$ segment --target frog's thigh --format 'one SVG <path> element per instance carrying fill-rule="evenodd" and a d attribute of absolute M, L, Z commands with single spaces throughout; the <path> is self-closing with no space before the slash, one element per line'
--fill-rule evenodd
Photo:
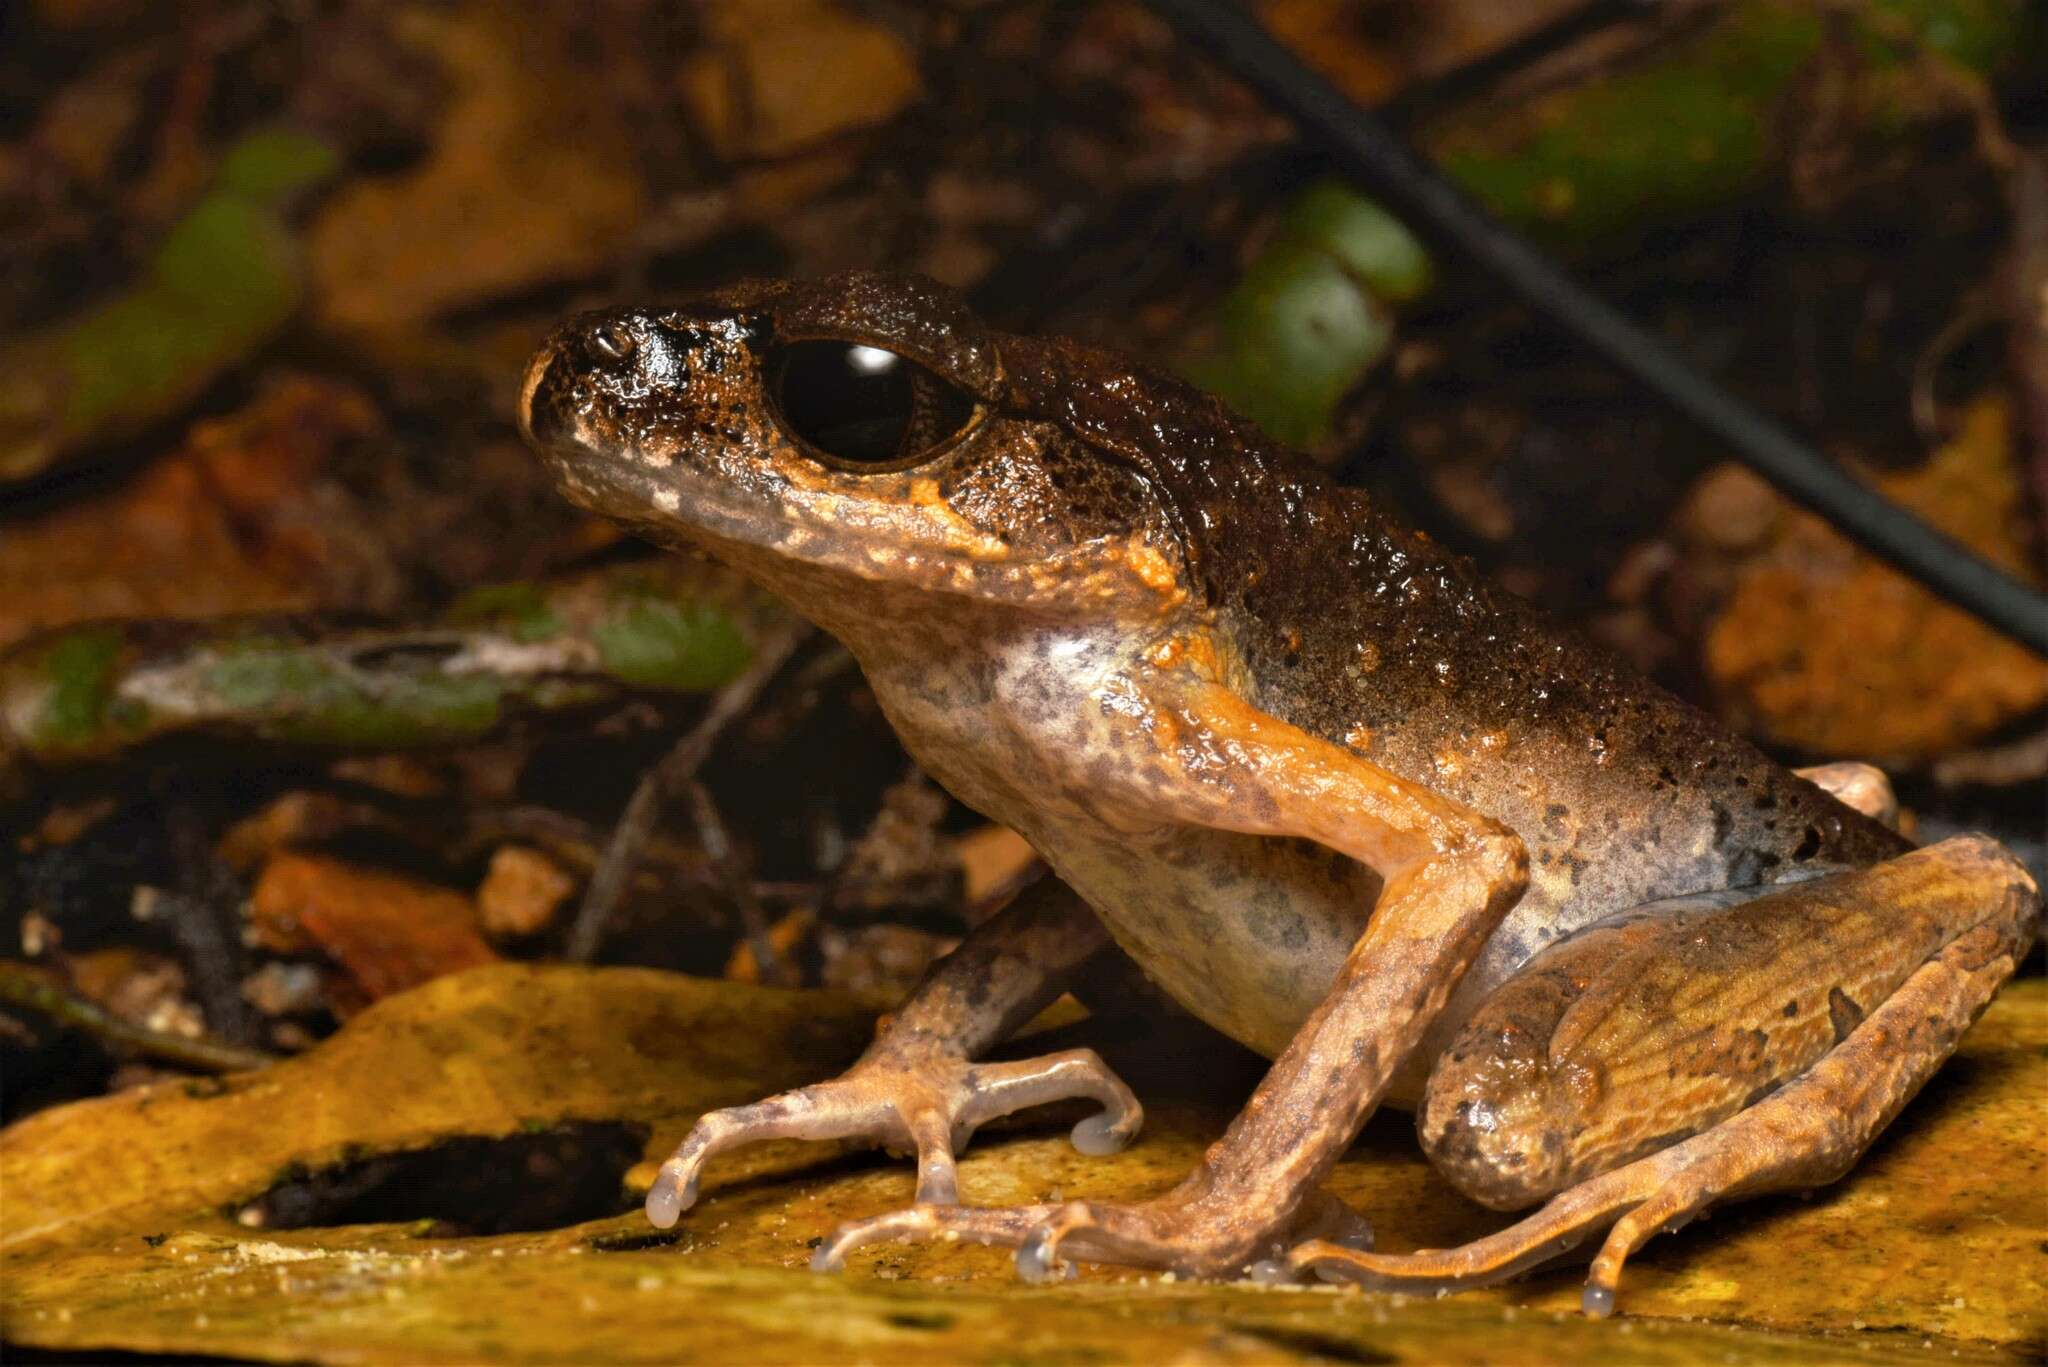
<path fill-rule="evenodd" d="M 1771 1190 L 1817 1186 L 1840 1177 L 1942 1061 L 2025 952 L 2039 914 L 2040 894 L 2021 865 L 1995 841 L 1965 836 L 1862 870 L 1765 890 L 1733 904 L 1667 903 L 1603 923 L 1544 952 L 1486 1001 L 1436 1067 L 1419 1120 L 1432 1160 L 1464 1191 L 1496 1207 L 1522 1206 L 1561 1191 L 1544 1209 L 1508 1230 L 1460 1249 L 1389 1257 L 1304 1246 L 1295 1262 L 1383 1285 L 1473 1285 L 1512 1274 L 1553 1257 L 1592 1230 L 1617 1224 L 1593 1271 L 1588 1307 L 1606 1308 L 1624 1257 L 1657 1229 L 1685 1221 L 1714 1201 Z"/>

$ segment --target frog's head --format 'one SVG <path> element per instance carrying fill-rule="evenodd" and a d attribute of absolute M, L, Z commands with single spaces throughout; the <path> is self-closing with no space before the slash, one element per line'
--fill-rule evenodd
<path fill-rule="evenodd" d="M 1145 386 L 1164 385 L 1186 405 L 1199 397 L 1079 347 L 989 333 L 946 290 L 913 278 L 859 275 L 810 282 L 746 284 L 688 305 L 586 314 L 555 332 L 530 363 L 520 422 L 572 500 L 663 543 L 697 542 L 789 595 L 814 616 L 830 614 L 831 600 L 876 585 L 1002 601 L 1054 613 L 1157 615 L 1192 597 L 1185 513 L 1113 428 L 1137 426 L 1170 442 L 1172 413 L 1146 415 Z"/>

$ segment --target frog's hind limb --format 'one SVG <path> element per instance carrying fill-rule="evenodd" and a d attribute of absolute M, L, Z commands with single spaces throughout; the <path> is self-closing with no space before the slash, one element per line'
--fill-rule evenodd
<path fill-rule="evenodd" d="M 918 1155 L 917 1202 L 949 1204 L 958 1198 L 954 1154 L 985 1121 L 1039 1104 L 1073 1098 L 1094 1099 L 1103 1109 L 1076 1124 L 1072 1141 L 1086 1154 L 1109 1154 L 1129 1143 L 1142 1125 L 1142 1109 L 1134 1096 L 1092 1050 L 1076 1049 L 1025 1061 L 975 1064 L 971 1060 L 1008 1036 L 1056 997 L 1092 957 L 1109 946 L 1108 936 L 1087 906 L 1056 880 L 1047 877 L 981 926 L 934 968 L 898 1013 L 879 1022 L 875 1042 L 845 1074 L 831 1081 L 702 1116 L 662 1168 L 645 1201 L 648 1217 L 667 1229 L 695 1202 L 702 1165 L 720 1151 L 768 1139 L 868 1139 Z"/>
<path fill-rule="evenodd" d="M 1544 952 L 1486 1001 L 1437 1065 L 1417 1121 L 1434 1162 L 1466 1194 L 1502 1209 L 1550 1201 L 1507 1230 L 1456 1249 L 1390 1256 L 1313 1243 L 1293 1250 L 1293 1267 L 1383 1289 L 1440 1291 L 1493 1283 L 1558 1258 L 1592 1233 L 1610 1231 L 1592 1264 L 1583 1302 L 1589 1314 L 1610 1312 L 1624 1261 L 1657 1231 L 1677 1229 L 1718 1202 L 1771 1191 L 1814 1188 L 1840 1179 L 1943 1061 L 2027 951 L 2040 914 L 2040 893 L 2017 859 L 1987 837 L 1959 837 L 1865 869 L 1766 890 L 1731 906 L 1676 903 L 1602 923 Z"/>
<path fill-rule="evenodd" d="M 1101 800 L 1161 821 L 1260 835 L 1311 839 L 1371 866 L 1384 880 L 1380 900 L 1329 991 L 1279 1057 L 1243 1111 L 1190 1175 L 1169 1193 L 1137 1204 L 1078 1202 L 1003 1210 L 933 1207 L 906 1211 L 843 1227 L 820 1251 L 816 1266 L 835 1268 L 850 1249 L 883 1239 L 952 1237 L 1013 1245 L 1024 1276 L 1049 1275 L 1064 1255 L 1214 1276 L 1273 1271 L 1272 1260 L 1314 1226 L 1353 1246 L 1369 1238 L 1362 1221 L 1316 1189 L 1358 1132 L 1456 984 L 1526 886 L 1528 857 L 1520 839 L 1505 828 L 1252 707 L 1224 687 L 1183 672 L 1134 678 L 1120 677 L 1103 698 L 1103 713 L 1138 737 Z"/>

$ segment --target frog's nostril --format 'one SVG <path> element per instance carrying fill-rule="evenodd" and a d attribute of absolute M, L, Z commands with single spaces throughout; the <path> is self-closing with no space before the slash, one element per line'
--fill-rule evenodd
<path fill-rule="evenodd" d="M 612 322 L 599 325 L 592 330 L 590 337 L 592 348 L 603 356 L 613 361 L 621 362 L 630 358 L 637 348 L 638 340 L 634 333 L 620 323 Z"/>

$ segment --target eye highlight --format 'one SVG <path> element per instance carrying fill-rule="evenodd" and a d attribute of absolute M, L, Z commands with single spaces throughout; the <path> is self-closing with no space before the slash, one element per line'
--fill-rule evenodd
<path fill-rule="evenodd" d="M 868 473 L 909 468 L 936 454 L 971 424 L 977 413 L 974 399 L 912 360 L 882 348 L 840 341 L 808 340 L 776 344 L 766 358 L 767 389 L 787 431 L 826 464 Z"/>

